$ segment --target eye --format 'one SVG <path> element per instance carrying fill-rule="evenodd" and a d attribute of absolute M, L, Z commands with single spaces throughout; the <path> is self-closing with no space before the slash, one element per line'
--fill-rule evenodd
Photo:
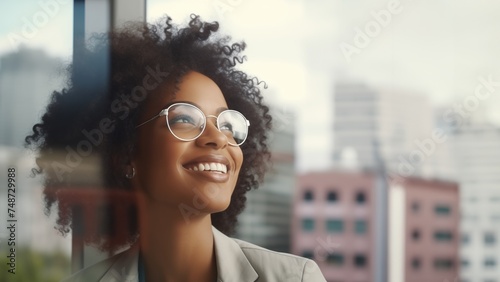
<path fill-rule="evenodd" d="M 186 115 L 178 115 L 169 120 L 170 125 L 180 124 L 184 124 L 188 123 L 193 125 L 197 124 L 196 123 L 192 116 Z"/>
<path fill-rule="evenodd" d="M 233 133 L 233 127 L 231 123 L 226 122 L 222 124 L 221 124 L 219 129 L 222 131 L 228 131 L 232 133 Z"/>

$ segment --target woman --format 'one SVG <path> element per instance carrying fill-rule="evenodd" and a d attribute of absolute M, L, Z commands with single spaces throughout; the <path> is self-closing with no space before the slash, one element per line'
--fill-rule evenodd
<path fill-rule="evenodd" d="M 325 281 L 314 261 L 287 254 L 274 252 L 226 236 L 233 231 L 237 215 L 244 209 L 246 192 L 258 186 L 267 168 L 268 159 L 267 134 L 272 122 L 267 107 L 263 105 L 258 80 L 234 68 L 243 59 L 239 54 L 245 47 L 244 43 L 229 44 L 229 38 L 217 36 L 218 24 L 203 22 L 194 14 L 187 27 L 179 29 L 171 25 L 168 17 L 164 25 L 132 25 L 93 42 L 93 49 L 75 58 L 68 87 L 60 92 L 55 92 L 41 122 L 33 127 L 34 133 L 25 140 L 41 152 L 37 162 L 46 176 L 45 195 L 47 212 L 57 202 L 59 231 L 66 233 L 72 228 L 74 234 L 82 234 L 83 240 L 110 252 L 131 244 L 128 250 L 71 275 L 70 281 Z M 136 211 L 127 220 L 130 233 L 124 236 L 122 229 L 108 232 L 103 236 L 92 228 L 76 232 L 79 212 L 72 206 L 77 195 L 90 183 L 111 195 L 118 191 L 130 194 Z M 95 86 L 102 73 L 97 67 L 110 47 L 110 75 L 108 85 Z M 84 172 L 102 166 L 103 178 L 81 177 Z M 108 223 L 124 220 L 105 212 Z M 126 200 L 114 206 L 126 206 Z"/>

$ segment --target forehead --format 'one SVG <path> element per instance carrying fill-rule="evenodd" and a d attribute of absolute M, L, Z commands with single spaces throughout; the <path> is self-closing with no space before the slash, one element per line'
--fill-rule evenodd
<path fill-rule="evenodd" d="M 156 112 L 177 101 L 188 102 L 195 104 L 203 111 L 207 114 L 212 114 L 218 111 L 222 108 L 227 108 L 227 104 L 221 90 L 213 80 L 203 74 L 192 71 L 189 72 L 181 78 L 179 84 L 175 87 L 172 82 L 161 89 L 151 101 L 148 111 Z"/>

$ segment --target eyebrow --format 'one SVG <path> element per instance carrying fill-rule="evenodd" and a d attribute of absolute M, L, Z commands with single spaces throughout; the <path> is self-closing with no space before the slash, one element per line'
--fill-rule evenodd
<path fill-rule="evenodd" d="M 187 101 L 174 101 L 165 105 L 162 109 L 163 110 L 174 104 L 179 103 L 184 103 L 192 105 L 203 111 L 199 105 L 193 102 Z M 223 111 L 228 110 L 228 108 L 224 107 L 221 107 L 217 108 L 217 113 L 219 113 Z"/>

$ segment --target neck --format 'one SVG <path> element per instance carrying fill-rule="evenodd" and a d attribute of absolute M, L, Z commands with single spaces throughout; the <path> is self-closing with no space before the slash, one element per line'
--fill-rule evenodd
<path fill-rule="evenodd" d="M 173 209 L 163 204 L 156 203 L 142 196 L 139 206 L 140 245 L 145 269 L 146 281 L 184 281 L 209 282 L 216 281 L 217 276 L 215 252 L 210 214 L 197 215 L 195 219 L 191 216 L 187 222 L 178 208 Z"/>

